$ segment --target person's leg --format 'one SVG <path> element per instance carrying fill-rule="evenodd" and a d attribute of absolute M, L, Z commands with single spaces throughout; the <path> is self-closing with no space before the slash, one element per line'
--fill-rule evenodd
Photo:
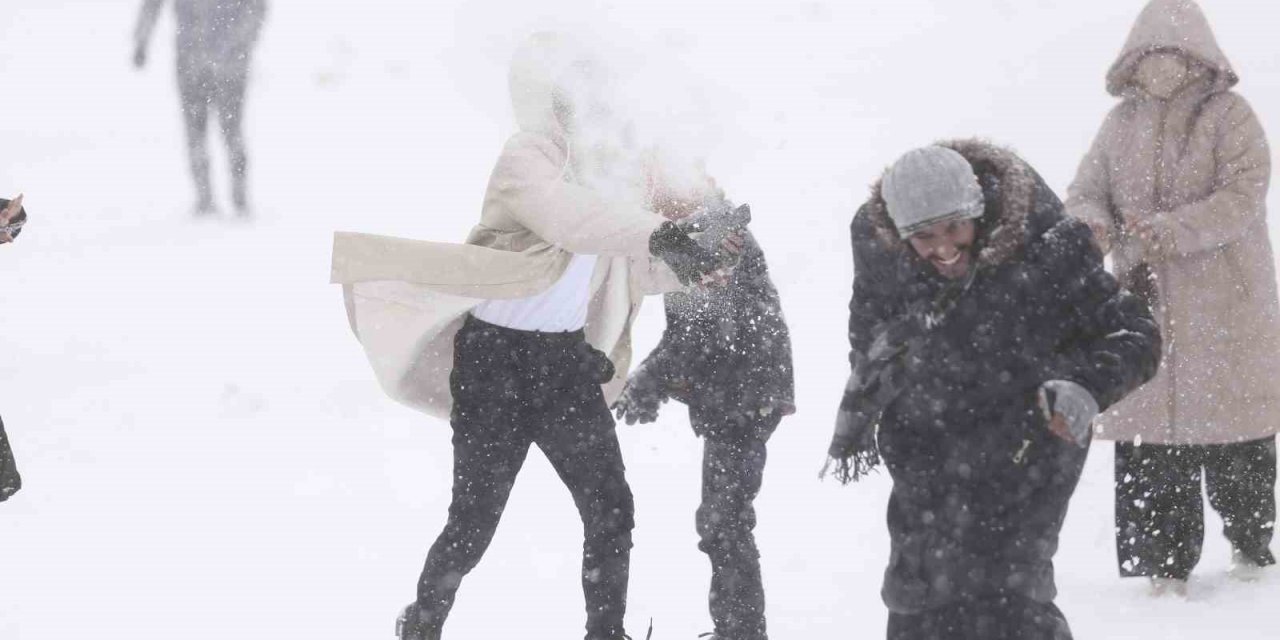
<path fill-rule="evenodd" d="M 933 610 L 909 615 L 890 613 L 887 640 L 1072 640 L 1072 634 L 1064 615 L 1054 604 L 1037 602 L 1018 595 L 998 595 L 987 597 L 970 599 Z"/>
<path fill-rule="evenodd" d="M 612 417 L 596 382 L 588 380 L 584 386 L 558 394 L 567 401 L 564 407 L 556 407 L 561 419 L 548 421 L 536 441 L 571 494 L 584 526 L 582 581 L 587 613 L 586 636 L 587 640 L 621 640 L 624 636 L 624 628 L 634 507 L 632 492 L 625 477 L 625 469 Z"/>
<path fill-rule="evenodd" d="M 219 121 L 219 128 L 227 146 L 232 184 L 232 200 L 237 213 L 244 214 L 248 212 L 247 175 L 248 160 L 243 131 L 243 109 L 247 84 L 247 65 L 244 73 L 237 73 L 219 81 L 216 101 Z"/>
<path fill-rule="evenodd" d="M 1116 529 L 1118 558 L 1121 575 L 1127 577 L 1140 576 L 1187 579 L 1199 560 L 1203 539 L 1203 500 L 1201 496 L 1201 478 L 1202 448 L 1193 446 L 1136 445 L 1118 441 L 1115 456 Z"/>
<path fill-rule="evenodd" d="M 515 480 L 526 458 L 535 424 L 543 417 L 527 410 L 519 372 L 510 366 L 507 350 L 518 350 L 510 345 L 496 343 L 492 335 L 464 326 L 455 344 L 455 357 L 451 386 L 454 402 L 452 416 L 454 463 L 452 496 L 447 523 L 430 550 L 419 580 L 415 614 L 420 635 L 405 637 L 430 639 L 438 636 L 452 605 L 461 580 L 477 565 L 492 540 Z"/>
<path fill-rule="evenodd" d="M 194 210 L 195 214 L 205 214 L 214 212 L 207 144 L 208 115 L 213 92 L 212 83 L 207 73 L 190 65 L 180 64 L 178 68 L 178 83 L 186 134 L 190 171 L 196 188 L 197 198 Z"/>
<path fill-rule="evenodd" d="M 709 600 L 710 613 L 718 635 L 732 640 L 765 640 L 767 636 L 765 613 L 765 599 L 758 552 L 753 533 L 756 517 L 753 502 L 760 490 L 767 457 L 767 439 L 779 422 L 779 417 L 771 416 L 728 428 L 697 430 L 709 434 L 705 439 L 702 475 L 702 501 L 697 511 L 696 522 L 700 540 L 699 547 L 709 557 L 712 573 Z M 706 419 L 691 412 L 691 420 Z M 738 438 L 724 435 L 735 432 L 742 434 Z"/>
<path fill-rule="evenodd" d="M 1210 504 L 1225 521 L 1224 534 L 1238 553 L 1258 566 L 1268 566 L 1276 563 L 1270 548 L 1276 520 L 1276 443 L 1275 436 L 1260 440 L 1210 447 L 1205 462 L 1205 481 Z"/>

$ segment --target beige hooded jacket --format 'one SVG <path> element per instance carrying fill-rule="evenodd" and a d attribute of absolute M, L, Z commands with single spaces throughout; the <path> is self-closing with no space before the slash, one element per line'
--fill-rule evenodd
<path fill-rule="evenodd" d="M 453 338 L 469 311 L 485 300 L 527 297 L 543 291 L 559 279 L 574 253 L 600 255 L 592 281 L 592 297 L 585 329 L 589 343 L 609 355 L 616 368 L 616 379 L 604 387 L 610 403 L 622 389 L 630 362 L 629 330 L 643 296 L 681 288 L 672 271 L 649 256 L 649 237 L 665 219 L 655 213 L 609 200 L 575 183 L 572 147 L 555 114 L 553 98 L 559 82 L 584 56 L 571 42 L 551 34 L 538 34 L 518 51 L 513 61 L 509 79 L 514 109 L 521 131 L 509 140 L 495 165 L 477 224 L 464 244 L 447 244 L 343 232 L 335 234 L 331 281 L 343 285 L 349 320 L 384 390 L 394 399 L 436 417 L 448 418 L 452 403 L 448 382 L 453 363 Z"/>
<path fill-rule="evenodd" d="M 1099 419 L 1099 434 L 1107 439 L 1165 444 L 1210 444 L 1253 440 L 1275 434 L 1280 427 L 1280 311 L 1273 257 L 1266 221 L 1265 199 L 1270 177 L 1270 153 L 1262 128 L 1246 100 L 1229 90 L 1239 81 L 1198 6 L 1189 0 L 1154 0 L 1142 12 L 1119 58 L 1107 76 L 1107 91 L 1123 100 L 1109 114 L 1069 190 L 1068 213 L 1091 224 L 1104 251 L 1112 251 L 1116 272 L 1123 278 L 1144 262 L 1154 275 L 1154 311 L 1161 326 L 1166 352 L 1158 377 Z M 1191 81 L 1168 101 L 1149 97 L 1133 81 L 1141 57 L 1153 51 L 1178 52 L 1192 64 Z M 1121 232 L 1125 221 L 1150 225 L 1154 244 Z"/>

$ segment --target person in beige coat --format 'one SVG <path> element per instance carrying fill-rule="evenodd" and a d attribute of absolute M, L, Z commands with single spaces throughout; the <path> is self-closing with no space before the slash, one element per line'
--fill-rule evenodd
<path fill-rule="evenodd" d="M 1270 177 L 1270 151 L 1260 123 L 1247 101 L 1231 89 L 1240 80 L 1218 45 L 1201 8 L 1189 0 L 1154 0 L 1147 5 L 1107 78 L 1107 91 L 1122 99 L 1105 120 L 1069 191 L 1068 212 L 1090 224 L 1104 252 L 1110 252 L 1122 281 L 1152 303 L 1166 342 L 1162 370 L 1155 379 L 1100 419 L 1098 435 L 1116 441 L 1116 531 L 1121 575 L 1151 577 L 1156 591 L 1185 591 L 1186 581 L 1199 559 L 1204 526 L 1200 484 L 1203 475 L 1210 503 L 1226 522 L 1225 534 L 1234 547 L 1233 572 L 1240 577 L 1256 576 L 1261 567 L 1275 563 L 1269 548 L 1275 521 L 1276 413 L 1280 408 L 1280 379 L 1274 373 L 1280 358 L 1280 305 L 1264 204 Z"/>
<path fill-rule="evenodd" d="M 463 246 L 344 233 L 335 236 L 332 280 L 344 286 L 349 319 L 383 387 L 394 398 L 438 417 L 448 416 L 453 430 L 454 482 L 448 522 L 428 554 L 415 599 L 401 614 L 396 633 L 404 640 L 438 639 L 462 578 L 477 565 L 492 538 L 517 475 L 532 444 L 541 448 L 571 493 L 584 525 L 582 584 L 586 600 L 588 640 L 622 640 L 634 506 L 608 404 L 618 397 L 630 364 L 629 329 L 644 295 L 678 289 L 716 274 L 732 261 L 730 252 L 705 249 L 661 215 L 623 197 L 626 189 L 604 189 L 597 179 L 606 172 L 592 162 L 616 119 L 611 114 L 600 65 L 567 37 L 539 33 L 517 52 L 510 73 L 510 91 L 520 131 L 506 144 L 493 171 L 477 225 Z"/>

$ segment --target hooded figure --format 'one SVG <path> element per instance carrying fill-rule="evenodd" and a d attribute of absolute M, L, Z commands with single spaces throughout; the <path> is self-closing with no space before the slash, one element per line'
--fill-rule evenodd
<path fill-rule="evenodd" d="M 243 137 L 242 114 L 251 60 L 266 13 L 266 0 L 173 0 L 177 24 L 176 55 L 179 89 L 187 137 L 190 166 L 197 190 L 197 200 L 194 211 L 198 216 L 215 212 L 210 180 L 207 144 L 207 124 L 211 112 L 216 113 L 220 130 L 226 142 L 231 165 L 233 206 L 240 215 L 247 215 L 249 211 L 247 191 L 247 154 Z M 147 57 L 147 46 L 165 0 L 143 0 L 135 33 L 135 67 L 144 67 Z"/>
<path fill-rule="evenodd" d="M 1053 561 L 1066 511 L 1086 459 L 1090 420 L 1150 378 L 1158 365 L 1160 336 L 1146 306 L 1107 273 L 1086 225 L 1065 216 L 1060 201 L 1031 167 L 1009 150 L 978 141 L 959 141 L 910 152 L 894 165 L 852 221 L 855 272 L 849 329 L 853 375 L 842 406 L 831 451 L 843 480 L 853 479 L 883 460 L 894 482 L 887 513 L 892 548 L 881 594 L 890 612 L 890 640 L 1067 640 L 1071 632 L 1057 607 Z"/>
<path fill-rule="evenodd" d="M 505 145 L 493 171 L 477 224 L 463 246 L 345 233 L 335 236 L 332 281 L 343 284 L 350 322 L 385 390 L 394 398 L 436 417 L 449 417 L 453 431 L 454 483 L 448 522 L 430 551 L 419 582 L 417 600 L 405 609 L 397 628 L 404 640 L 438 639 L 462 578 L 477 565 L 492 538 L 514 481 L 532 445 L 542 450 L 572 494 L 584 526 L 582 587 L 587 601 L 587 640 L 622 640 L 633 506 L 609 405 L 624 383 L 630 357 L 629 330 L 644 295 L 677 289 L 724 267 L 723 261 L 657 213 L 586 187 L 584 175 L 599 176 L 579 151 L 579 135 L 608 121 L 600 65 L 571 41 L 555 34 L 538 34 L 516 52 L 510 75 L 511 96 L 520 130 Z"/>
<path fill-rule="evenodd" d="M 1165 338 L 1163 367 L 1155 379 L 1100 419 L 1098 435 L 1117 441 L 1117 537 L 1122 575 L 1184 580 L 1198 561 L 1203 534 L 1201 475 L 1207 483 L 1210 501 L 1227 522 L 1226 534 L 1235 547 L 1237 565 L 1255 567 L 1274 562 L 1268 548 L 1275 520 L 1275 435 L 1280 428 L 1280 381 L 1273 372 L 1280 359 L 1280 305 L 1264 204 L 1270 178 L 1270 152 L 1260 123 L 1245 99 L 1230 90 L 1240 80 L 1219 47 L 1199 6 L 1188 0 L 1155 0 L 1145 7 L 1107 79 L 1107 91 L 1122 100 L 1106 118 L 1069 191 L 1068 213 L 1090 224 L 1103 251 L 1113 255 L 1116 274 L 1150 301 Z"/>

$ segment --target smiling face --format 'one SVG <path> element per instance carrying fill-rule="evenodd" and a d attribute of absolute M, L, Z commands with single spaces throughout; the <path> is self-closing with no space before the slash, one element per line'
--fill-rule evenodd
<path fill-rule="evenodd" d="M 972 251 L 976 236 L 976 226 L 973 220 L 951 220 L 937 223 L 921 230 L 910 236 L 907 241 L 919 256 L 930 263 L 943 277 L 950 279 L 960 279 L 968 273 L 972 262 Z"/>

